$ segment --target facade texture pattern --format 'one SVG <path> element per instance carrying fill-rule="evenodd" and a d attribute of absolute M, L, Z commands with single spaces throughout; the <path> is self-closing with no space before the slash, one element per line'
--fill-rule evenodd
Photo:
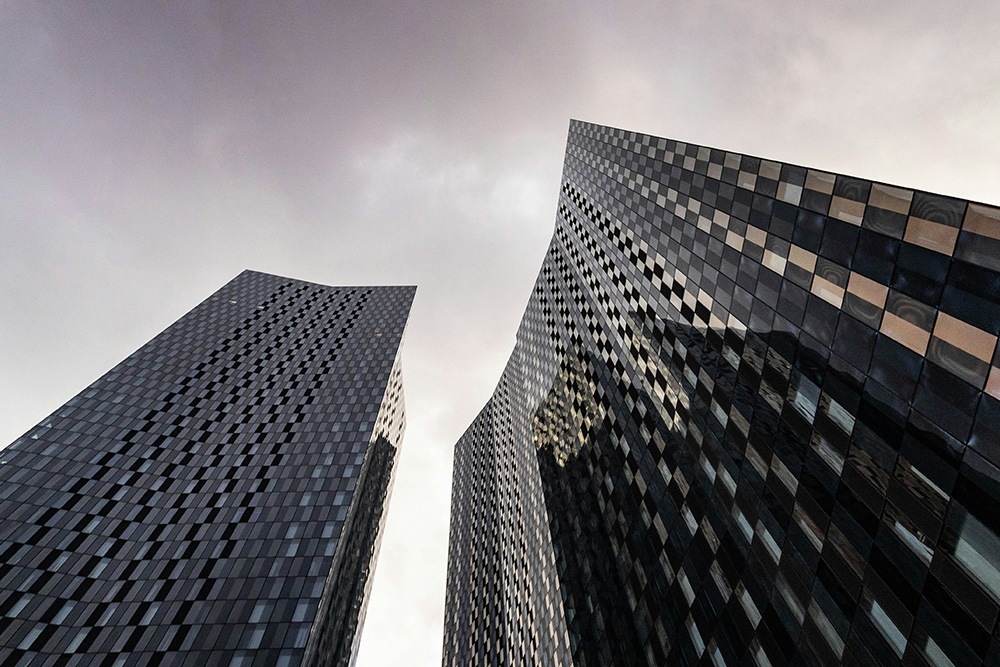
<path fill-rule="evenodd" d="M 575 121 L 570 126 L 555 232 L 519 331 L 517 345 L 492 399 L 456 445 L 445 626 L 444 665 L 918 665 L 940 667 L 1000 664 L 1000 209 L 940 196 Z"/>
<path fill-rule="evenodd" d="M 360 630 L 404 424 L 399 352 L 414 287 L 329 287 L 246 270 L 3 451 L 0 460 L 0 665 L 181 665 L 349 665 Z"/>

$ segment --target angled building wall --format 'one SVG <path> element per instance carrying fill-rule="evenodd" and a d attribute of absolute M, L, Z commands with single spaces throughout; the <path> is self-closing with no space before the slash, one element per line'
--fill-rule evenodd
<path fill-rule="evenodd" d="M 506 370 L 491 401 L 456 446 L 445 628 L 445 665 L 832 665 L 837 664 L 976 665 L 1000 662 L 1000 351 L 1000 209 L 969 202 L 575 121 L 570 128 L 555 230 Z"/>
<path fill-rule="evenodd" d="M 404 424 L 399 352 L 414 287 L 329 287 L 246 270 L 0 453 L 0 662 L 6 665 L 349 665 L 359 635 Z"/>

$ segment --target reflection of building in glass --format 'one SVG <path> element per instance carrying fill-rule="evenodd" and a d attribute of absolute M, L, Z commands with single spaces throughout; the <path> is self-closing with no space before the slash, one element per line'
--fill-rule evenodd
<path fill-rule="evenodd" d="M 399 354 L 414 287 L 329 287 L 246 270 L 0 453 L 0 665 L 345 665 L 351 662 L 359 637 L 405 420 Z"/>
<path fill-rule="evenodd" d="M 834 664 L 978 665 L 1000 663 L 1000 290 L 1000 209 L 958 200 L 574 121 L 570 129 L 555 233 L 522 322 L 518 342 L 493 397 L 456 446 L 446 617 L 445 664 L 648 665 L 681 664 L 741 665 Z"/>

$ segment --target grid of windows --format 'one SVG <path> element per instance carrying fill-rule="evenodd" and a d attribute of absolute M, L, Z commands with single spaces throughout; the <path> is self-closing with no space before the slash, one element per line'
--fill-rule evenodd
<path fill-rule="evenodd" d="M 404 421 L 398 354 L 414 287 L 327 287 L 246 270 L 0 453 L 0 663 L 8 665 L 254 665 L 347 664 L 359 632 Z"/>
<path fill-rule="evenodd" d="M 1000 663 L 1000 231 L 1000 210 L 993 207 L 575 121 L 570 127 L 555 233 L 525 314 L 514 353 L 490 402 L 456 446 L 444 664 L 696 664 L 729 665 L 838 664 L 975 665 Z M 515 652 L 529 641 L 529 659 Z"/>

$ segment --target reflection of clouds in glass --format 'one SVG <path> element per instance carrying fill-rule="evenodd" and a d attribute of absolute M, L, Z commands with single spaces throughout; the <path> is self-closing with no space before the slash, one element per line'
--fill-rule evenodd
<path fill-rule="evenodd" d="M 970 514 L 964 514 L 960 528 L 954 555 L 969 571 L 996 599 L 1000 602 L 1000 539 L 982 523 Z"/>

